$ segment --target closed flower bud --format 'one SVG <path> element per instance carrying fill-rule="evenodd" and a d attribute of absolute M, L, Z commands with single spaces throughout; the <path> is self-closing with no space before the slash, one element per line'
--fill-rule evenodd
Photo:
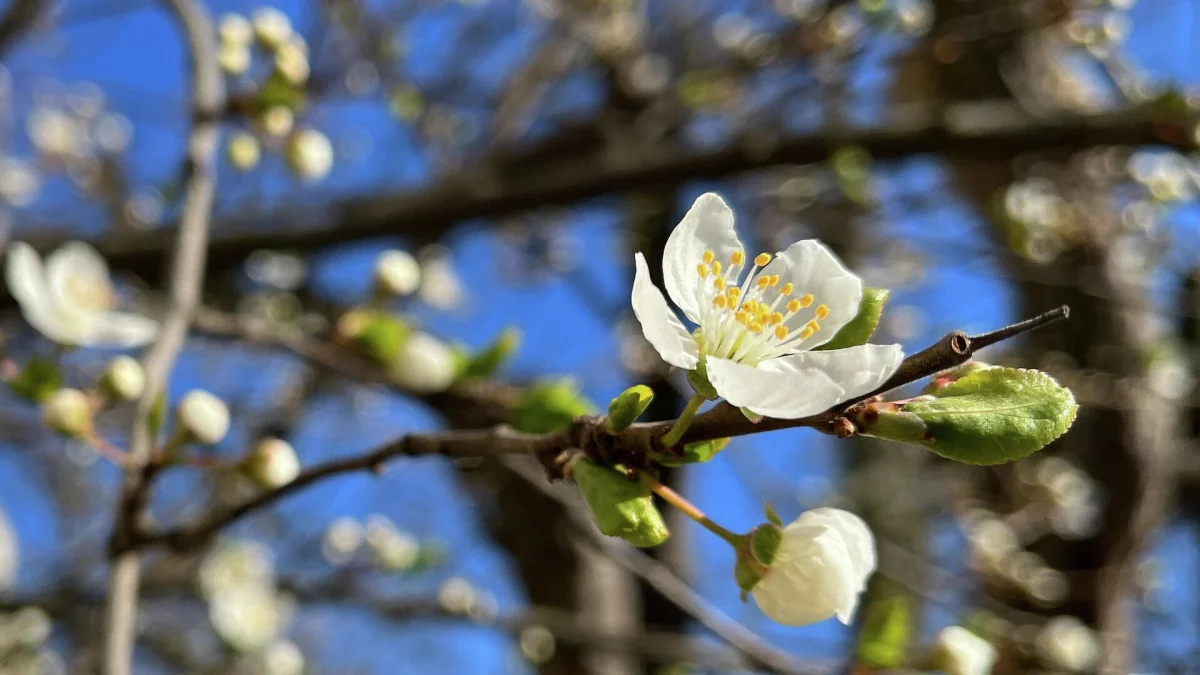
<path fill-rule="evenodd" d="M 295 44 L 288 42 L 277 49 L 275 57 L 275 66 L 278 73 L 293 84 L 303 84 L 308 78 L 310 74 L 310 67 L 307 54 Z"/>
<path fill-rule="evenodd" d="M 123 401 L 134 401 L 140 398 L 145 388 L 146 380 L 144 372 L 139 362 L 130 356 L 122 355 L 111 360 L 106 369 L 102 382 L 102 387 L 112 396 Z"/>
<path fill-rule="evenodd" d="M 199 442 L 210 445 L 218 443 L 227 435 L 230 424 L 230 416 L 228 408 L 223 401 L 207 391 L 193 390 L 186 394 L 177 409 L 178 424 Z"/>
<path fill-rule="evenodd" d="M 220 16 L 219 29 L 219 35 L 222 42 L 227 43 L 248 45 L 253 40 L 254 34 L 253 26 L 248 19 L 238 13 L 227 13 Z"/>
<path fill-rule="evenodd" d="M 261 7 L 254 12 L 252 21 L 255 34 L 260 41 L 270 47 L 276 47 L 286 42 L 292 33 L 292 26 L 289 18 L 284 12 L 272 7 Z"/>
<path fill-rule="evenodd" d="M 454 352 L 447 345 L 426 333 L 412 333 L 403 343 L 389 369 L 390 378 L 399 386 L 416 393 L 430 393 L 444 391 L 453 383 L 458 367 Z"/>
<path fill-rule="evenodd" d="M 798 626 L 811 624 L 836 616 L 843 624 L 849 624 L 854 616 L 859 597 L 876 565 L 875 543 L 871 532 L 860 518 L 848 512 L 832 508 L 820 508 L 806 512 L 782 531 L 782 539 L 763 577 L 752 587 L 751 592 L 759 606 L 766 615 L 781 624 Z"/>
<path fill-rule="evenodd" d="M 86 394 L 78 389 L 60 389 L 51 396 L 43 405 L 42 412 L 45 423 L 52 429 L 64 435 L 74 438 L 86 435 L 91 432 L 93 421 L 91 404 Z"/>
<path fill-rule="evenodd" d="M 388 250 L 379 255 L 376 261 L 374 273 L 376 287 L 379 293 L 386 296 L 407 296 L 415 292 L 420 284 L 421 275 L 420 266 L 413 256 L 403 250 Z"/>
<path fill-rule="evenodd" d="M 320 132 L 312 129 L 303 129 L 291 137 L 287 149 L 287 160 L 294 173 L 304 181 L 318 181 L 326 177 L 332 169 L 334 158 L 333 146 L 327 136 Z"/>
<path fill-rule="evenodd" d="M 246 474 L 265 489 L 276 489 L 293 481 L 300 473 L 300 463 L 292 446 L 287 442 L 278 438 L 268 438 L 259 442 L 245 466 Z"/>
<path fill-rule="evenodd" d="M 230 75 L 241 75 L 247 71 L 251 63 L 252 57 L 250 49 L 246 44 L 231 42 L 222 42 L 218 49 L 218 62 L 222 70 Z"/>
<path fill-rule="evenodd" d="M 244 132 L 237 132 L 231 136 L 228 142 L 227 150 L 230 163 L 239 171 L 248 171 L 256 167 L 261 159 L 261 146 L 258 140 L 254 135 Z"/>
<path fill-rule="evenodd" d="M 966 629 L 958 626 L 950 626 L 940 631 L 935 644 L 936 657 L 941 669 L 948 675 L 989 675 L 997 658 L 996 651 L 991 643 Z"/>
<path fill-rule="evenodd" d="M 267 135 L 278 138 L 286 135 L 291 132 L 295 121 L 294 113 L 287 107 L 277 105 L 264 110 L 258 122 Z"/>
<path fill-rule="evenodd" d="M 1046 624 L 1036 638 L 1035 644 L 1038 655 L 1043 664 L 1052 670 L 1071 673 L 1091 672 L 1099 657 L 1099 645 L 1094 631 L 1074 616 L 1063 615 L 1052 618 Z"/>

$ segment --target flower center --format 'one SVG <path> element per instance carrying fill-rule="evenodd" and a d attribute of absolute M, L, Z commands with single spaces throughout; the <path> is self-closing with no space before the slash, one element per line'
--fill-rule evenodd
<path fill-rule="evenodd" d="M 82 309 L 99 313 L 114 310 L 117 305 L 116 297 L 110 284 L 100 279 L 87 275 L 73 274 L 67 278 L 64 290 L 72 302 Z"/>
<path fill-rule="evenodd" d="M 710 250 L 704 252 L 702 260 L 697 267 L 697 293 L 700 300 L 700 325 L 697 336 L 704 354 L 720 357 L 753 366 L 766 359 L 792 352 L 821 329 L 820 322 L 829 315 L 829 307 L 823 304 L 814 305 L 815 297 L 810 293 L 798 294 L 791 282 L 780 285 L 780 275 L 762 273 L 772 259 L 771 254 L 761 253 L 755 258 L 749 270 L 745 270 L 746 257 L 744 251 L 734 251 L 727 266 Z M 811 318 L 802 324 L 795 318 L 811 309 Z"/>

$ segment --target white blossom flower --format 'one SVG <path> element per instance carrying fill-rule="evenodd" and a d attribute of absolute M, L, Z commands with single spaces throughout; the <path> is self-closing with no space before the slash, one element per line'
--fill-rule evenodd
<path fill-rule="evenodd" d="M 301 468 L 299 460 L 292 445 L 279 438 L 270 438 L 262 440 L 256 447 L 254 454 L 247 466 L 249 476 L 263 487 L 269 489 L 276 489 L 291 482 L 299 475 Z"/>
<path fill-rule="evenodd" d="M 111 360 L 106 369 L 103 380 L 103 384 L 106 390 L 118 398 L 125 401 L 134 401 L 140 398 L 145 389 L 146 379 L 144 371 L 140 363 L 135 359 L 127 355 L 119 355 Z"/>
<path fill-rule="evenodd" d="M 381 253 L 376 260 L 374 272 L 376 285 L 381 293 L 391 296 L 407 296 L 416 291 L 421 281 L 421 270 L 419 264 L 413 256 L 405 251 L 393 249 Z"/>
<path fill-rule="evenodd" d="M 254 37 L 254 27 L 246 17 L 236 13 L 225 13 L 220 16 L 218 31 L 221 41 L 227 43 L 249 45 Z"/>
<path fill-rule="evenodd" d="M 112 311 L 117 301 L 105 262 L 93 248 L 81 242 L 68 242 L 46 258 L 45 267 L 33 247 L 23 242 L 12 242 L 7 257 L 6 277 L 10 292 L 20 305 L 24 318 L 37 330 L 50 339 L 64 345 L 99 347 L 137 347 L 152 341 L 158 333 L 158 323 L 143 316 Z"/>
<path fill-rule="evenodd" d="M 1037 636 L 1035 643 L 1036 651 L 1043 664 L 1052 669 L 1071 673 L 1091 671 L 1099 657 L 1099 645 L 1095 632 L 1074 616 L 1063 615 L 1052 618 L 1048 621 Z"/>
<path fill-rule="evenodd" d="M 306 181 L 318 181 L 326 177 L 331 170 L 334 162 L 334 151 L 330 140 L 322 133 L 313 129 L 304 129 L 293 135 L 290 140 L 287 149 L 287 160 L 294 172 L 302 179 Z"/>
<path fill-rule="evenodd" d="M 41 187 L 41 178 L 36 169 L 32 164 L 23 160 L 9 157 L 0 159 L 0 199 L 15 207 L 25 207 L 32 203 L 36 197 Z"/>
<path fill-rule="evenodd" d="M 275 138 L 280 138 L 291 132 L 295 122 L 295 116 L 291 109 L 280 105 L 276 105 L 268 108 L 262 113 L 259 119 L 259 123 L 263 131 L 269 136 Z"/>
<path fill-rule="evenodd" d="M 290 41 L 277 47 L 275 58 L 275 66 L 277 71 L 288 81 L 294 84 L 303 84 L 310 76 L 310 66 L 307 53 L 295 43 Z"/>
<path fill-rule="evenodd" d="M 27 132 L 35 148 L 47 155 L 54 157 L 67 157 L 76 156 L 85 152 L 88 144 L 86 126 L 80 121 L 64 111 L 47 107 L 39 107 L 31 112 L 27 120 Z"/>
<path fill-rule="evenodd" d="M 220 591 L 210 600 L 209 615 L 214 629 L 225 641 L 235 648 L 247 652 L 258 651 L 278 638 L 288 623 L 289 618 L 286 603 L 281 600 L 273 588 L 266 587 L 240 586 Z"/>
<path fill-rule="evenodd" d="M 70 437 L 81 437 L 92 431 L 93 419 L 92 407 L 86 394 L 78 389 L 64 388 L 55 392 L 44 404 L 42 410 L 43 419 L 47 426 L 60 433 Z"/>
<path fill-rule="evenodd" d="M 239 171 L 248 171 L 256 167 L 261 159 L 261 146 L 257 138 L 252 134 L 245 132 L 237 132 L 230 137 L 227 147 L 228 156 L 231 164 Z"/>
<path fill-rule="evenodd" d="M 179 424 L 200 442 L 209 445 L 219 443 L 227 435 L 230 425 L 230 415 L 228 407 L 221 399 L 204 390 L 192 390 L 187 393 L 181 401 L 177 410 Z"/>
<path fill-rule="evenodd" d="M 390 377 L 395 383 L 408 390 L 417 393 L 431 393 L 445 390 L 453 383 L 457 368 L 456 360 L 453 351 L 441 341 L 427 334 L 416 332 L 406 338 L 389 370 Z"/>
<path fill-rule="evenodd" d="M 198 575 L 199 586 L 204 596 L 210 599 L 220 592 L 240 587 L 274 587 L 276 580 L 274 561 L 270 549 L 260 542 L 247 539 L 238 539 L 225 542 L 207 554 L 201 562 Z"/>
<path fill-rule="evenodd" d="M 752 587 L 751 592 L 762 611 L 773 620 L 782 624 L 797 626 L 812 624 L 836 616 L 844 624 L 850 624 L 856 610 L 859 596 L 876 567 L 875 539 L 864 521 L 856 515 L 834 508 L 818 508 L 806 512 L 784 529 L 782 541 L 764 577 Z"/>
<path fill-rule="evenodd" d="M 222 42 L 218 49 L 218 63 L 222 70 L 228 74 L 236 76 L 244 73 L 248 70 L 252 60 L 251 48 L 246 44 L 234 42 Z"/>
<path fill-rule="evenodd" d="M 940 657 L 942 669 L 949 675 L 990 675 L 997 657 L 995 648 L 990 642 L 964 628 L 957 626 L 950 626 L 940 632 L 936 641 L 936 649 Z"/>
<path fill-rule="evenodd" d="M 796 418 L 818 413 L 841 401 L 866 393 L 884 383 L 897 369 L 904 355 L 899 345 L 865 345 L 830 351 L 809 351 L 827 342 L 857 314 L 863 286 L 824 245 L 814 240 L 801 240 L 774 257 L 764 252 L 749 262 L 734 228 L 734 214 L 720 197 L 712 193 L 700 196 L 668 239 L 662 266 L 668 295 L 698 329 L 690 333 L 652 282 L 644 256 L 637 254 L 632 299 L 633 309 L 649 342 L 669 364 L 692 371 L 703 365 L 716 392 L 730 403 L 769 417 Z"/>
<path fill-rule="evenodd" d="M 284 12 L 276 8 L 270 7 L 260 7 L 252 14 L 252 22 L 255 33 L 259 40 L 270 47 L 275 47 L 286 42 L 292 33 L 292 25 L 290 20 Z"/>
<path fill-rule="evenodd" d="M 420 263 L 421 283 L 418 294 L 423 302 L 437 309 L 450 310 L 462 305 L 465 295 L 463 284 L 446 249 L 440 246 L 435 246 L 427 249 L 422 253 Z"/>
<path fill-rule="evenodd" d="M 267 675 L 300 675 L 304 672 L 305 660 L 303 653 L 295 643 L 289 640 L 278 640 L 267 646 L 263 654 L 264 670 Z"/>

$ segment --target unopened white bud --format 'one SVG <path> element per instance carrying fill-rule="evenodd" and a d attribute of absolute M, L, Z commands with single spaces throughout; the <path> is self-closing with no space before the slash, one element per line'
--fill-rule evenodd
<path fill-rule="evenodd" d="M 295 44 L 290 41 L 278 47 L 275 57 L 275 66 L 277 70 L 285 79 L 294 84 L 303 84 L 310 76 L 310 67 L 307 54 Z"/>
<path fill-rule="evenodd" d="M 1099 645 L 1095 633 L 1076 617 L 1064 615 L 1050 619 L 1043 628 L 1036 639 L 1036 650 L 1043 664 L 1052 669 L 1071 673 L 1091 671 L 1099 657 Z"/>
<path fill-rule="evenodd" d="M 326 177 L 332 169 L 334 158 L 333 146 L 328 138 L 321 132 L 311 129 L 304 129 L 293 135 L 288 145 L 287 152 L 287 158 L 289 165 L 300 178 L 306 181 L 317 181 Z"/>
<path fill-rule="evenodd" d="M 256 167 L 261 159 L 261 147 L 257 138 L 252 134 L 245 132 L 237 132 L 229 140 L 227 149 L 230 162 L 238 171 L 248 171 Z"/>
<path fill-rule="evenodd" d="M 942 630 L 937 638 L 935 647 L 942 670 L 948 675 L 989 675 L 996 660 L 996 650 L 990 642 L 959 626 L 951 626 Z"/>
<path fill-rule="evenodd" d="M 264 132 L 268 135 L 274 137 L 281 137 L 286 135 L 291 132 L 295 120 L 293 112 L 289 108 L 282 106 L 272 106 L 262 113 L 259 122 Z"/>
<path fill-rule="evenodd" d="M 184 396 L 177 410 L 177 419 L 182 428 L 200 442 L 209 445 L 219 443 L 228 434 L 230 423 L 230 413 L 225 403 L 213 394 L 203 390 L 192 390 Z"/>
<path fill-rule="evenodd" d="M 145 389 L 146 380 L 144 371 L 140 363 L 135 359 L 126 355 L 116 357 L 110 361 L 106 369 L 103 380 L 103 385 L 110 394 L 124 401 L 134 401 L 140 398 Z"/>
<path fill-rule="evenodd" d="M 375 268 L 375 280 L 378 291 L 382 294 L 392 296 L 407 296 L 416 291 L 420 283 L 421 275 L 420 266 L 414 257 L 405 251 L 392 249 L 384 252 L 377 258 Z"/>
<path fill-rule="evenodd" d="M 267 489 L 276 489 L 293 481 L 300 473 L 300 464 L 293 447 L 287 442 L 278 438 L 268 438 L 259 442 L 246 465 L 246 474 L 261 486 Z"/>
<path fill-rule="evenodd" d="M 240 75 L 246 72 L 251 64 L 252 56 L 249 46 L 243 43 L 229 42 L 221 42 L 218 51 L 218 63 L 223 71 L 231 75 Z"/>
<path fill-rule="evenodd" d="M 414 333 L 405 339 L 389 371 L 393 381 L 400 386 L 415 393 L 430 393 L 444 391 L 453 383 L 457 368 L 454 353 L 449 347 L 437 339 L 425 333 Z"/>
<path fill-rule="evenodd" d="M 76 389 L 60 389 L 51 396 L 43 405 L 42 412 L 45 423 L 52 429 L 60 433 L 73 438 L 86 435 L 91 432 L 93 422 L 91 405 L 86 393 Z"/>
<path fill-rule="evenodd" d="M 280 10 L 272 7 L 261 7 L 253 13 L 253 25 L 255 33 L 259 40 L 270 47 L 276 47 L 286 42 L 292 33 L 292 26 L 290 20 L 286 14 Z"/>
<path fill-rule="evenodd" d="M 236 13 L 225 13 L 220 17 L 219 28 L 219 35 L 222 42 L 227 43 L 248 45 L 254 39 L 254 29 L 248 18 Z"/>

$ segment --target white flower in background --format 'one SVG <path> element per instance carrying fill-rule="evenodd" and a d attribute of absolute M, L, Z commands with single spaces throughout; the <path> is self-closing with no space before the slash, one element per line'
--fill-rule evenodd
<path fill-rule="evenodd" d="M 293 447 L 287 442 L 278 438 L 268 438 L 259 442 L 247 465 L 247 474 L 261 486 L 268 489 L 276 489 L 291 482 L 299 475 L 301 468 L 300 463 Z"/>
<path fill-rule="evenodd" d="M 263 663 L 265 675 L 300 675 L 304 672 L 305 660 L 303 653 L 295 643 L 289 640 L 278 640 L 267 646 L 263 654 Z"/>
<path fill-rule="evenodd" d="M 236 13 L 226 13 L 220 16 L 218 31 L 221 41 L 227 43 L 248 45 L 254 40 L 254 27 L 246 17 Z"/>
<path fill-rule="evenodd" d="M 325 533 L 322 544 L 322 552 L 330 563 L 337 565 L 348 563 L 354 558 L 362 545 L 364 537 L 363 526 L 356 520 L 349 517 L 341 517 L 332 522 Z"/>
<path fill-rule="evenodd" d="M 445 248 L 441 247 L 431 247 L 422 254 L 420 264 L 422 282 L 418 292 L 419 298 L 425 303 L 437 309 L 448 310 L 461 306 L 465 294 L 462 283 Z"/>
<path fill-rule="evenodd" d="M 292 26 L 290 20 L 286 14 L 280 10 L 272 7 L 259 7 L 252 16 L 252 23 L 255 34 L 259 40 L 270 47 L 276 47 L 286 42 L 292 33 Z"/>
<path fill-rule="evenodd" d="M 135 359 L 127 355 L 120 355 L 110 360 L 103 377 L 103 385 L 106 390 L 119 399 L 126 401 L 134 401 L 140 398 L 145 388 L 146 380 L 144 371 L 140 363 Z"/>
<path fill-rule="evenodd" d="M 229 644 L 236 649 L 249 652 L 258 651 L 278 638 L 289 621 L 288 606 L 278 596 L 273 588 L 243 586 L 219 591 L 209 602 L 209 617 L 215 631 Z"/>
<path fill-rule="evenodd" d="M 244 43 L 222 42 L 218 49 L 218 62 L 222 70 L 228 74 L 236 76 L 244 73 L 248 70 L 252 60 L 252 55 L 250 47 Z"/>
<path fill-rule="evenodd" d="M 859 596 L 876 567 L 875 539 L 864 521 L 856 515 L 834 508 L 818 508 L 806 512 L 784 529 L 782 541 L 764 577 L 752 587 L 751 592 L 759 606 L 766 615 L 778 623 L 795 626 L 809 625 L 835 616 L 844 624 L 850 624 L 856 610 Z"/>
<path fill-rule="evenodd" d="M 0 507 L 0 595 L 15 586 L 19 564 L 19 545 L 15 529 L 11 524 L 4 510 Z"/>
<path fill-rule="evenodd" d="M 59 344 L 89 347 L 135 347 L 147 344 L 157 336 L 159 324 L 143 316 L 112 311 L 118 302 L 105 261 L 89 246 L 81 242 L 72 242 L 65 244 L 47 257 L 45 265 L 32 247 L 22 242 L 12 242 L 7 257 L 6 277 L 9 290 L 20 305 L 24 318 L 43 335 Z"/>
<path fill-rule="evenodd" d="M 409 391 L 416 393 L 430 393 L 444 391 L 453 383 L 457 368 L 456 358 L 452 350 L 441 341 L 425 333 L 416 332 L 405 339 L 394 361 L 389 368 L 389 375 L 394 382 Z"/>
<path fill-rule="evenodd" d="M 20 644 L 34 648 L 41 646 L 49 639 L 53 628 L 51 619 L 43 609 L 33 606 L 27 606 L 16 611 L 9 618 L 7 630 Z"/>
<path fill-rule="evenodd" d="M 1050 619 L 1043 627 L 1035 641 L 1037 653 L 1044 665 L 1055 670 L 1069 672 L 1090 672 L 1099 658 L 1099 645 L 1095 632 L 1074 616 L 1062 615 Z"/>
<path fill-rule="evenodd" d="M 265 133 L 269 136 L 277 138 L 282 137 L 291 132 L 295 121 L 294 113 L 287 107 L 277 105 L 268 108 L 259 118 L 259 123 Z"/>
<path fill-rule="evenodd" d="M 380 293 L 390 296 L 408 296 L 417 290 L 421 281 L 421 270 L 419 264 L 413 256 L 405 251 L 393 249 L 382 252 L 376 260 L 374 272 L 376 287 Z"/>
<path fill-rule="evenodd" d="M 123 115 L 115 113 L 105 113 L 96 120 L 92 130 L 92 136 L 98 149 L 109 154 L 118 154 L 127 150 L 133 138 L 134 131 L 132 122 Z"/>
<path fill-rule="evenodd" d="M 200 588 L 204 596 L 210 599 L 220 592 L 241 587 L 275 587 L 275 571 L 272 553 L 267 546 L 252 540 L 233 540 L 221 544 L 205 556 L 200 565 L 198 576 Z"/>
<path fill-rule="evenodd" d="M 256 167 L 261 159 L 261 145 L 255 136 L 246 132 L 237 132 L 230 137 L 227 148 L 228 156 L 231 164 L 239 171 L 248 171 Z"/>
<path fill-rule="evenodd" d="M 294 84 L 303 84 L 310 76 L 310 67 L 306 51 L 291 40 L 277 48 L 275 56 L 275 68 L 285 79 Z"/>
<path fill-rule="evenodd" d="M 306 181 L 318 181 L 326 177 L 331 171 L 334 161 L 334 151 L 330 140 L 322 133 L 313 129 L 303 129 L 292 136 L 289 141 L 287 149 L 287 158 L 289 165 L 300 178 Z"/>
<path fill-rule="evenodd" d="M 950 626 L 941 631 L 936 640 L 936 649 L 940 659 L 942 669 L 949 675 L 990 675 L 997 657 L 996 650 L 990 642 L 964 628 L 957 626 Z"/>
<path fill-rule="evenodd" d="M 0 197 L 7 203 L 15 207 L 22 207 L 27 206 L 34 201 L 41 187 L 41 178 L 33 165 L 26 161 L 14 158 L 1 158 L 0 163 Z"/>
<path fill-rule="evenodd" d="M 35 148 L 44 154 L 54 157 L 67 157 L 83 154 L 87 147 L 87 130 L 84 124 L 63 110 L 45 107 L 40 107 L 33 110 L 27 118 L 26 130 Z"/>
<path fill-rule="evenodd" d="M 91 403 L 85 393 L 77 389 L 63 388 L 55 392 L 42 406 L 42 417 L 47 426 L 64 435 L 74 438 L 83 436 L 91 432 L 93 424 L 93 413 Z"/>
<path fill-rule="evenodd" d="M 863 286 L 824 245 L 814 240 L 799 241 L 775 257 L 763 252 L 749 263 L 735 231 L 733 212 L 719 196 L 710 193 L 700 196 L 667 240 L 663 262 L 665 285 L 672 300 L 698 329 L 691 333 L 677 317 L 658 288 L 652 283 L 644 256 L 637 253 L 632 305 L 646 337 L 667 363 L 690 371 L 699 368 L 703 359 L 709 381 L 722 399 L 762 415 L 780 418 L 796 418 L 821 412 L 837 403 L 875 389 L 893 374 L 904 356 L 899 345 L 866 345 L 831 351 L 808 351 L 827 342 L 857 314 Z"/>
<path fill-rule="evenodd" d="M 218 443 L 227 435 L 230 425 L 230 415 L 228 407 L 222 400 L 209 392 L 202 390 L 191 390 L 182 399 L 177 410 L 178 423 L 199 442 L 210 445 Z"/>

